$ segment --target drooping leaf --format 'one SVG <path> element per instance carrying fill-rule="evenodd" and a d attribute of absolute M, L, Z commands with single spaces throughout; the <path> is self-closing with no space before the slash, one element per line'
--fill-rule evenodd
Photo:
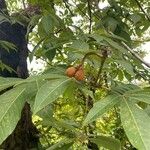
<path fill-rule="evenodd" d="M 59 150 L 57 149 L 62 150 L 67 150 L 72 146 L 74 142 L 72 140 L 68 140 L 64 139 L 65 140 L 62 140 L 59 142 L 48 148 L 47 150 Z"/>
<path fill-rule="evenodd" d="M 51 105 L 47 105 L 47 106 L 38 112 L 37 114 L 41 119 L 42 117 L 42 123 L 40 123 L 44 126 L 49 126 L 55 124 L 54 122 L 55 122 L 53 115 L 54 113 L 53 114 L 53 109 Z"/>
<path fill-rule="evenodd" d="M 150 148 L 150 117 L 140 108 L 134 103 L 133 102 L 129 100 L 124 98 L 121 103 L 120 111 L 122 124 L 125 131 L 130 141 L 133 145 L 135 147 L 140 150 L 149 150 Z"/>
<path fill-rule="evenodd" d="M 37 80 L 46 80 L 44 79 L 51 80 L 49 79 L 53 80 L 51 79 L 55 80 L 54 79 L 64 78 L 65 77 L 64 74 L 56 74 L 55 72 L 53 73 L 46 73 L 41 75 L 31 76 L 28 78 L 19 82 L 20 83 L 26 83 L 31 82 L 29 83 L 34 82 Z"/>
<path fill-rule="evenodd" d="M 12 133 L 16 126 L 18 121 L 19 120 L 21 115 L 21 111 L 24 105 L 25 101 L 24 95 L 25 89 L 26 88 L 24 88 L 17 87 L 1 95 L 0 96 L 0 128 L 0 144 Z"/>
<path fill-rule="evenodd" d="M 1 91 L 16 84 L 20 82 L 21 80 L 22 82 L 22 79 L 14 78 L 6 78 L 0 77 L 0 91 Z"/>
<path fill-rule="evenodd" d="M 63 94 L 65 90 L 68 86 L 69 82 L 70 82 L 73 80 L 69 78 L 60 78 L 62 79 L 51 80 L 46 83 L 38 90 L 35 100 L 34 109 L 34 113 L 36 113 L 43 108 L 54 101 L 61 95 Z"/>
<path fill-rule="evenodd" d="M 109 38 L 105 38 L 105 39 L 111 46 L 117 50 L 122 51 L 120 52 L 128 54 L 128 51 L 123 47 L 116 42 Z"/>
<path fill-rule="evenodd" d="M 46 33 L 49 33 L 51 30 L 51 33 L 54 28 L 54 21 L 51 17 L 50 15 L 45 15 L 47 16 L 43 16 L 41 20 L 43 27 Z"/>
<path fill-rule="evenodd" d="M 119 141 L 120 140 L 115 139 L 111 137 L 102 136 L 98 136 L 94 138 L 90 138 L 89 140 L 94 143 L 98 145 L 99 147 L 103 147 L 108 149 L 111 150 L 121 150 L 121 145 Z"/>
<path fill-rule="evenodd" d="M 120 94 L 120 96 L 123 96 L 123 94 L 127 93 L 127 92 L 136 90 L 140 89 L 137 85 L 131 84 L 119 84 L 117 87 L 113 88 L 111 92 L 114 93 Z"/>
<path fill-rule="evenodd" d="M 94 104 L 93 108 L 90 110 L 85 120 L 84 121 L 83 125 L 85 125 L 95 120 L 106 112 L 110 109 L 116 104 L 119 102 L 119 96 L 116 94 L 117 95 L 113 94 L 108 96 L 104 98 L 102 99 L 104 100 L 100 100 Z"/>
<path fill-rule="evenodd" d="M 129 97 L 131 101 L 132 100 L 136 100 L 144 102 L 150 104 L 150 88 L 144 88 L 146 89 L 141 89 L 129 91 L 124 94 Z"/>
<path fill-rule="evenodd" d="M 71 46 L 71 48 L 75 49 L 73 50 L 84 52 L 85 50 L 85 52 L 89 50 L 89 46 L 88 43 L 85 42 L 81 40 L 76 40 L 76 42 L 75 40 Z"/>
<path fill-rule="evenodd" d="M 135 73 L 133 71 L 133 67 L 130 63 L 129 61 L 121 60 L 114 60 L 119 64 L 124 68 L 125 68 L 127 72 L 133 76 L 135 76 Z"/>

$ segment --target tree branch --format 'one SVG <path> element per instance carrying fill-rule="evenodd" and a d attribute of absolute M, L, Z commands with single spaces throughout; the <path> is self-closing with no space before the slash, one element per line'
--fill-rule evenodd
<path fill-rule="evenodd" d="M 75 1 L 72 0 L 72 1 L 76 7 L 77 7 L 80 12 L 82 12 L 83 15 L 89 19 L 89 16 L 85 13 L 83 13 L 85 12 L 81 10 L 83 9 L 80 9 L 78 5 L 77 5 Z"/>
<path fill-rule="evenodd" d="M 92 28 L 92 18 L 91 7 L 90 0 L 87 0 L 88 4 L 88 8 L 89 20 L 90 24 L 89 25 L 89 34 L 91 34 Z"/>
<path fill-rule="evenodd" d="M 121 42 L 128 51 L 135 57 L 143 64 L 149 68 L 150 68 L 150 63 L 146 62 L 138 55 L 129 47 L 123 42 Z"/>
<path fill-rule="evenodd" d="M 23 8 L 26 9 L 26 5 L 24 0 L 22 0 Z"/>
<path fill-rule="evenodd" d="M 141 5 L 138 0 L 135 0 L 135 2 L 136 2 L 138 6 L 145 15 L 148 20 L 149 21 L 150 21 L 150 17 L 149 16 L 145 11 Z"/>

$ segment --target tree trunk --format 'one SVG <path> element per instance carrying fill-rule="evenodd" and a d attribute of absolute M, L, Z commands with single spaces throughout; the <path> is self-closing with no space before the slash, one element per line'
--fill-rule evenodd
<path fill-rule="evenodd" d="M 5 150 L 23 150 L 38 149 L 38 142 L 39 142 L 37 129 L 36 128 L 32 122 L 32 119 L 30 109 L 30 105 L 27 103 L 26 103 L 22 111 L 21 118 L 18 123 L 15 129 L 11 135 L 3 142 L 1 148 Z"/>
<path fill-rule="evenodd" d="M 10 50 L 9 52 L 2 47 L 0 47 L 0 58 L 1 62 L 10 67 L 15 71 L 10 72 L 6 69 L 4 69 L 4 70 L 0 68 L 0 76 L 7 77 L 19 77 L 24 79 L 28 77 L 27 62 L 26 60 L 28 55 L 27 42 L 25 36 L 28 28 L 17 23 L 13 24 L 7 21 L 3 21 L 5 22 L 0 23 L 0 40 L 6 41 L 12 43 L 16 46 L 16 50 Z M 32 115 L 30 109 L 30 105 L 26 102 L 24 107 L 21 113 L 21 118 L 12 134 L 4 141 L 0 147 L 1 148 L 5 150 L 21 150 L 38 149 L 39 138 L 38 137 L 38 131 L 35 126 L 32 122 Z M 6 7 L 5 0 L 0 0 L 0 12 L 5 15 L 9 14 Z"/>

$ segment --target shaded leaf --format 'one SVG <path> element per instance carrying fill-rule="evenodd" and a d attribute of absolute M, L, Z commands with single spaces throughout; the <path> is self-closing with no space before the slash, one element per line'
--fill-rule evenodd
<path fill-rule="evenodd" d="M 133 145 L 135 147 L 140 150 L 149 150 L 150 148 L 150 117 L 141 109 L 135 104 L 133 102 L 126 99 L 123 99 L 121 103 L 120 111 L 122 124 L 125 131 L 130 141 Z"/>
<path fill-rule="evenodd" d="M 141 89 L 129 91 L 125 93 L 125 96 L 129 97 L 131 101 L 132 100 L 136 100 L 144 102 L 150 104 L 150 88 L 144 88 L 146 89 Z"/>
<path fill-rule="evenodd" d="M 59 150 L 57 149 L 62 150 L 67 150 L 72 146 L 74 142 L 71 141 L 73 140 L 68 140 L 64 139 L 66 140 L 61 140 L 61 141 L 48 148 L 47 150 Z"/>
<path fill-rule="evenodd" d="M 84 51 L 88 51 L 89 50 L 89 46 L 88 43 L 85 42 L 80 40 L 76 40 L 76 42 L 75 40 L 71 46 L 71 48 L 73 48 L 75 50 Z"/>
<path fill-rule="evenodd" d="M 111 137 L 102 136 L 98 136 L 94 138 L 90 138 L 89 140 L 94 143 L 98 145 L 99 147 L 103 147 L 111 150 L 121 150 L 121 145 L 119 141 L 120 140 L 115 139 Z"/>
<path fill-rule="evenodd" d="M 116 96 L 114 93 L 113 95 L 109 95 L 101 100 L 95 103 L 94 104 L 93 108 L 90 110 L 85 120 L 84 121 L 83 125 L 85 125 L 95 120 L 106 112 L 116 104 L 119 102 L 119 97 L 116 93 Z"/>
<path fill-rule="evenodd" d="M 0 77 L 0 91 L 1 91 L 16 84 L 20 82 L 21 80 L 22 82 L 22 79 L 14 78 L 6 78 Z"/>

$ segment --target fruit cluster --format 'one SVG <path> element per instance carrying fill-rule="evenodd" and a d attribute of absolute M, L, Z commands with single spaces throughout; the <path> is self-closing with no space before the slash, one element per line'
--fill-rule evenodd
<path fill-rule="evenodd" d="M 84 70 L 83 66 L 79 65 L 81 66 L 73 67 L 71 67 L 67 68 L 66 73 L 67 76 L 70 77 L 74 77 L 76 80 L 81 81 L 84 79 Z"/>

